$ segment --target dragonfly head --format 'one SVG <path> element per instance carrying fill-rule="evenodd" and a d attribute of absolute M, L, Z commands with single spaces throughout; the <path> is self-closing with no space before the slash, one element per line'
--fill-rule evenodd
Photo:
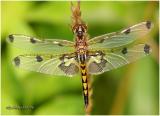
<path fill-rule="evenodd" d="M 77 24 L 79 25 L 75 25 L 73 28 L 73 32 L 74 32 L 76 36 L 81 37 L 87 32 L 87 26 L 84 24 Z"/>

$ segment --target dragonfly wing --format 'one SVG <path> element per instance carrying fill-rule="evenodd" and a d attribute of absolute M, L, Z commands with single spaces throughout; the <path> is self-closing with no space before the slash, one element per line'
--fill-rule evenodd
<path fill-rule="evenodd" d="M 106 49 L 113 48 L 123 46 L 131 43 L 140 37 L 144 35 L 150 31 L 153 26 L 153 24 L 149 21 L 145 22 L 143 22 L 128 28 L 121 31 L 107 34 L 105 34 L 101 36 L 99 36 L 89 40 L 88 42 L 89 46 L 89 50 L 91 50 Z"/>
<path fill-rule="evenodd" d="M 87 65 L 88 70 L 90 74 L 100 74 L 106 71 L 111 71 L 109 70 L 115 69 L 122 66 L 132 62 L 138 59 L 147 55 L 151 52 L 151 49 L 149 45 L 145 44 L 139 44 L 131 47 L 125 47 L 117 49 L 114 50 L 110 52 L 108 51 L 98 51 L 94 53 L 92 53 L 89 57 L 89 59 Z"/>
<path fill-rule="evenodd" d="M 45 55 L 22 55 L 15 57 L 13 60 L 13 64 L 17 67 L 28 70 L 33 71 L 34 71 L 46 74 L 56 75 L 67 76 L 71 76 L 77 74 L 79 71 L 79 66 L 77 64 L 75 57 L 74 57 L 70 55 L 64 55 L 60 57 L 59 56 Z"/>
<path fill-rule="evenodd" d="M 40 40 L 36 38 L 23 35 L 9 35 L 7 39 L 9 43 L 10 43 L 19 48 L 21 48 L 28 51 L 41 54 L 59 54 L 70 53 L 74 52 L 74 43 L 66 40 L 51 39 L 49 40 L 50 39 L 44 40 Z"/>

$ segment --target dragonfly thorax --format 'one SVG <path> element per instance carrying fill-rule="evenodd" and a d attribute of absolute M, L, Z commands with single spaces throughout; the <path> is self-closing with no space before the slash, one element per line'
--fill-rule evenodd
<path fill-rule="evenodd" d="M 78 57 L 79 62 L 84 63 L 86 60 L 87 49 L 86 36 L 82 36 L 81 39 L 78 35 L 76 38 L 76 50 Z"/>
<path fill-rule="evenodd" d="M 86 54 L 87 50 L 87 46 L 86 39 L 83 35 L 82 39 L 79 39 L 79 37 L 76 38 L 76 50 L 78 54 Z"/>

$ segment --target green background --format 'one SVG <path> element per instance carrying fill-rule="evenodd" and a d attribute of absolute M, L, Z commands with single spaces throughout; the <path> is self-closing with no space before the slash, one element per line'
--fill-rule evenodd
<path fill-rule="evenodd" d="M 1 44 L 2 50 L 1 65 L 2 69 L 1 88 L 2 92 L 1 101 L 1 108 L 2 114 L 85 114 L 84 109 L 84 103 L 82 93 L 81 79 L 80 76 L 76 78 L 61 78 L 43 74 L 16 69 L 11 63 L 11 60 L 17 55 L 21 54 L 21 51 L 6 43 L 6 37 L 10 34 L 20 34 L 29 35 L 41 38 L 55 38 L 73 40 L 73 34 L 70 27 L 71 17 L 70 2 L 15 2 L 3 1 L 1 8 L 2 17 L 1 18 Z M 158 114 L 159 110 L 159 92 L 158 88 L 159 84 L 158 71 L 158 36 L 158 24 L 158 2 L 133 2 L 125 1 L 123 2 L 81 2 L 82 19 L 87 23 L 89 29 L 88 32 L 91 38 L 103 34 L 119 30 L 126 27 L 148 20 L 152 21 L 154 24 L 154 28 L 149 34 L 142 38 L 141 42 L 146 42 L 152 46 L 152 54 L 133 63 L 100 75 L 92 77 L 94 79 L 93 88 L 93 105 L 92 114 Z M 25 110 L 7 109 L 8 106 L 12 107 L 17 106 L 33 106 L 33 110 Z"/>

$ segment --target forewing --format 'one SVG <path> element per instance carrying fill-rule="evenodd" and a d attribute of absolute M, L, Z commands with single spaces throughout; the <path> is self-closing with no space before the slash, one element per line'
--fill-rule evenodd
<path fill-rule="evenodd" d="M 19 48 L 21 48 L 28 51 L 28 52 L 32 52 L 40 54 L 59 54 L 70 53 L 74 52 L 74 43 L 66 40 L 50 39 L 45 40 L 41 40 L 36 38 L 23 35 L 9 35 L 7 39 L 9 43 L 10 43 Z"/>
<path fill-rule="evenodd" d="M 59 57 L 61 56 L 44 55 L 21 55 L 14 58 L 13 63 L 15 66 L 20 68 L 32 71 L 40 72 L 41 73 L 54 75 L 67 76 L 72 76 L 78 73 L 79 72 L 79 68 L 75 59 L 75 57 L 68 57 L 71 55 L 66 55 Z"/>
<path fill-rule="evenodd" d="M 87 67 L 90 74 L 100 74 L 106 71 L 109 71 L 130 63 L 138 59 L 147 55 L 151 52 L 151 49 L 149 45 L 145 44 L 139 44 L 131 47 L 125 47 L 118 49 L 117 49 L 110 51 L 104 51 L 102 52 L 98 51 L 96 52 L 92 55 L 90 55 L 89 60 L 87 64 Z"/>
<path fill-rule="evenodd" d="M 97 50 L 113 48 L 123 46 L 131 43 L 140 37 L 144 35 L 150 31 L 153 26 L 153 24 L 149 21 L 145 22 L 143 22 L 128 28 L 121 31 L 107 34 L 105 34 L 101 36 L 99 36 L 89 40 L 88 42 L 89 48 L 88 46 L 89 50 Z"/>

